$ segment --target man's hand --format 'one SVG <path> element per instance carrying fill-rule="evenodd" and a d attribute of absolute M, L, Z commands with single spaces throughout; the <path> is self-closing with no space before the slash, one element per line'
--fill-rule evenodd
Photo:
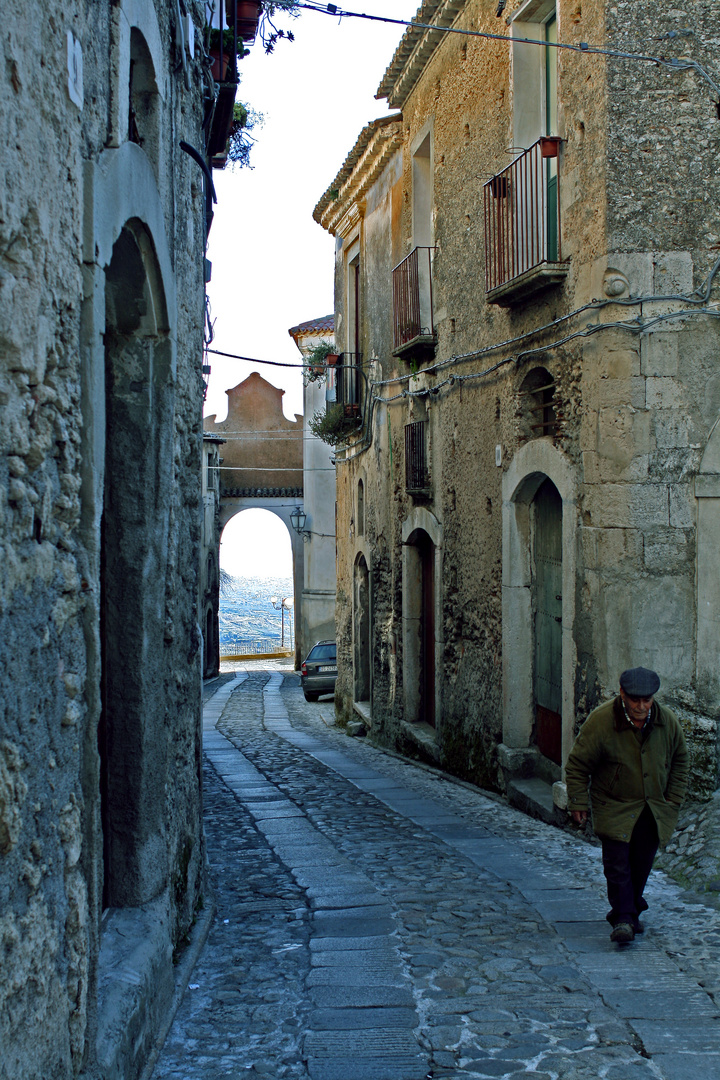
<path fill-rule="evenodd" d="M 582 826 L 587 822 L 588 814 L 587 810 L 573 810 L 571 814 L 572 819 L 575 824 Z"/>

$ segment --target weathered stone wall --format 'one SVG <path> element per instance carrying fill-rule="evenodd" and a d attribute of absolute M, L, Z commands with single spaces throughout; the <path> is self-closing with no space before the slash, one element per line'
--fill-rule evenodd
<path fill-rule="evenodd" d="M 152 777 L 162 802 L 157 895 L 164 897 L 170 946 L 184 935 L 191 923 L 201 884 L 203 860 L 199 808 L 199 659 L 196 609 L 200 455 L 203 202 L 198 168 L 176 148 L 179 137 L 199 145 L 202 115 L 199 67 L 192 61 L 193 89 L 186 91 L 174 73 L 175 5 L 71 2 L 53 11 L 35 1 L 4 13 L 0 116 L 4 174 L 0 192 L 0 804 L 0 1038 L 4 1076 L 26 1080 L 97 1073 L 95 1066 L 103 863 L 98 735 L 103 675 L 100 629 L 102 603 L 112 569 L 101 564 L 105 444 L 105 278 L 118 234 L 110 225 L 128 205 L 153 241 L 168 255 L 155 284 L 167 303 L 168 317 L 148 333 L 160 351 L 173 355 L 158 404 L 170 412 L 159 422 L 149 401 L 150 428 L 133 447 L 139 462 L 159 447 L 164 453 L 152 464 L 165 500 L 149 509 L 144 523 L 162 567 L 155 621 L 161 632 L 151 643 L 161 676 L 151 695 L 165 766 Z M 126 188 L 95 205 L 92 198 L 109 155 L 122 155 L 128 142 L 127 106 L 131 29 L 136 14 L 149 38 L 160 94 L 154 94 L 158 139 L 132 148 L 154 179 L 146 203 Z M 83 50 L 82 106 L 68 95 L 68 31 Z M 132 588 L 143 592 L 143 570 L 128 552 Z M 150 195 L 162 209 L 160 231 L 147 221 Z M 148 753 L 141 768 L 151 771 L 161 760 Z M 123 826 L 141 834 L 142 821 Z"/>
<path fill-rule="evenodd" d="M 719 226 L 713 162 L 720 132 L 713 91 L 698 72 L 562 49 L 557 57 L 560 210 L 565 282 L 502 305 L 486 302 L 483 184 L 510 164 L 520 98 L 508 43 L 439 34 L 423 65 L 402 49 L 383 84 L 391 105 L 402 108 L 402 149 L 379 173 L 362 138 L 335 182 L 339 207 L 322 200 L 316 213 L 336 234 L 336 300 L 340 327 L 348 297 L 347 254 L 360 242 L 363 349 L 380 395 L 394 401 L 373 406 L 371 446 L 338 462 L 338 705 L 346 719 L 352 711 L 357 628 L 353 624 L 353 565 L 362 548 L 352 531 L 359 478 L 364 481 L 367 542 L 372 555 L 373 667 L 372 721 L 374 733 L 409 752 L 428 754 L 460 775 L 488 785 L 498 783 L 496 745 L 537 753 L 533 691 L 533 495 L 548 476 L 562 497 L 562 759 L 587 711 L 614 691 L 622 668 L 641 663 L 659 670 L 664 699 L 680 713 L 693 749 L 693 793 L 703 798 L 716 787 L 718 694 L 710 645 L 718 618 L 717 559 L 709 539 L 718 522 L 718 452 L 707 443 L 720 406 L 713 360 L 718 348 L 717 306 L 694 293 L 715 263 Z M 590 5 L 558 0 L 558 40 L 670 57 L 690 55 L 713 71 L 711 3 L 695 5 L 691 16 L 664 3 Z M 441 539 L 435 626 L 438 724 L 433 734 L 406 723 L 407 686 L 416 675 L 404 655 L 403 532 L 427 510 Z M 439 367 L 392 357 L 390 269 L 420 241 L 413 215 L 413 154 L 428 133 L 431 140 L 433 289 Z M 431 486 L 422 500 L 405 492 L 403 429 L 413 419 L 427 419 Z M 532 432 L 521 387 L 529 371 L 543 367 L 554 382 L 557 429 L 553 438 Z M 426 2 L 423 18 L 457 10 L 456 26 L 503 34 L 522 4 L 507 4 L 508 24 L 496 19 L 497 4 L 470 0 L 464 4 Z M 552 777 L 554 765 L 521 756 L 524 767 Z M 639 333 L 638 318 L 660 318 Z M 551 5 L 534 5 L 544 18 Z"/>

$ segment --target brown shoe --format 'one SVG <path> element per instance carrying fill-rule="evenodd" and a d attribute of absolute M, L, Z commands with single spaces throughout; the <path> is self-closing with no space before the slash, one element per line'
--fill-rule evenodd
<path fill-rule="evenodd" d="M 624 944 L 632 942 L 635 936 L 635 930 L 631 924 L 624 922 L 619 922 L 614 927 L 610 936 L 610 941 L 620 944 Z"/>

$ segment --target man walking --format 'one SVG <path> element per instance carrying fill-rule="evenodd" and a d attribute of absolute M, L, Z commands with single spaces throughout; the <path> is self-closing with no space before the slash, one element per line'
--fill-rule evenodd
<path fill-rule="evenodd" d="M 675 828 L 678 812 L 687 787 L 688 757 L 684 735 L 676 715 L 668 708 L 653 701 L 661 681 L 655 672 L 638 666 L 621 673 L 619 695 L 592 711 L 581 728 L 566 765 L 568 807 L 576 824 L 585 824 L 591 804 L 593 827 L 602 843 L 603 866 L 611 909 L 606 917 L 613 927 L 610 937 L 616 943 L 629 943 L 644 929 L 638 917 L 648 906 L 642 895 L 659 845 L 667 843 Z"/>

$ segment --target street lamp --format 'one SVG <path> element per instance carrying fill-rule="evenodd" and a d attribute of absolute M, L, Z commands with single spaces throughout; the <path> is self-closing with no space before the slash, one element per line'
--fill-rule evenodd
<path fill-rule="evenodd" d="M 290 516 L 290 523 L 295 532 L 299 535 L 302 535 L 304 540 L 310 538 L 310 531 L 305 529 L 305 524 L 308 517 L 298 505 L 292 512 Z"/>
<path fill-rule="evenodd" d="M 270 602 L 275 610 L 281 610 L 281 648 L 284 648 L 284 611 L 289 610 L 292 605 L 292 598 L 271 597 Z"/>

